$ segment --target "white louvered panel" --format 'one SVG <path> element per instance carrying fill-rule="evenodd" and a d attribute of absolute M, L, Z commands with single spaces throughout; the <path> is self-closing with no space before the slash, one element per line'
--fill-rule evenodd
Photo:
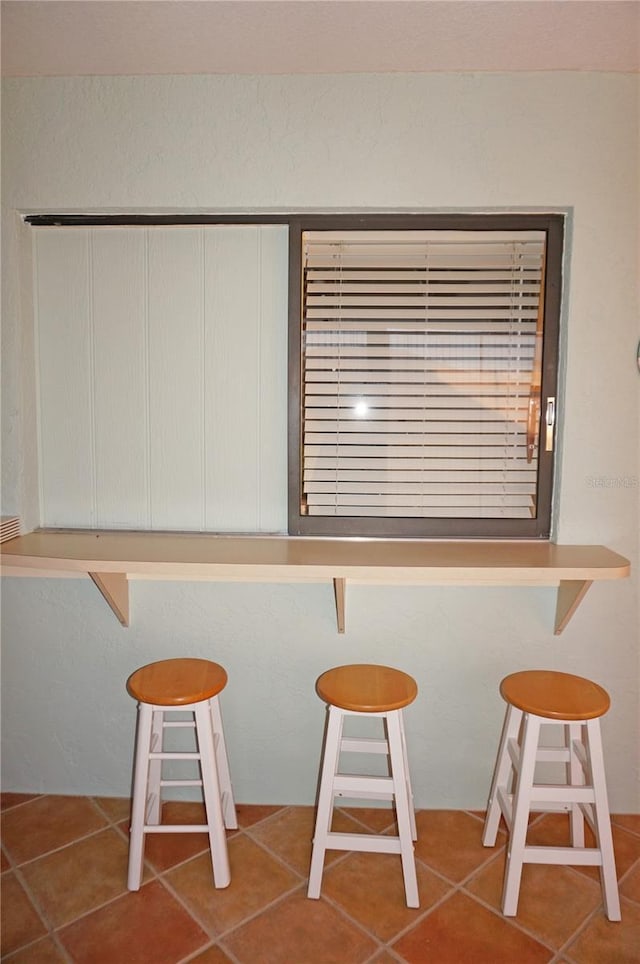
<path fill-rule="evenodd" d="M 416 332 L 421 337 L 425 334 L 431 337 L 464 334 L 474 335 L 491 334 L 502 334 L 506 339 L 508 335 L 504 319 L 482 318 L 472 320 L 451 316 L 434 318 L 431 314 L 429 318 L 416 318 L 412 321 L 402 320 L 394 317 L 392 325 L 388 320 L 365 319 L 365 323 L 341 318 L 339 332 L 335 330 L 331 331 L 332 336 L 344 340 L 348 337 L 354 338 L 353 332 L 361 333 L 364 338 L 374 338 L 373 344 L 380 334 L 387 337 L 390 332 L 396 335 L 401 331 L 406 338 Z M 318 339 L 320 333 L 327 337 L 327 319 L 309 319 L 306 329 L 306 340 Z M 534 319 L 523 318 L 518 329 L 522 334 L 535 334 L 536 323 Z"/>
<path fill-rule="evenodd" d="M 445 308 L 466 315 L 469 308 L 472 317 L 486 317 L 477 313 L 477 309 L 486 306 L 492 313 L 489 317 L 511 317 L 513 310 L 513 297 L 509 292 L 492 295 L 483 290 L 476 289 L 472 294 L 456 290 L 446 293 L 439 290 L 433 294 L 425 290 L 415 294 L 392 294 L 377 290 L 378 286 L 357 293 L 347 293 L 341 290 L 331 293 L 315 293 L 313 286 L 308 286 L 307 307 L 307 317 L 312 318 L 322 317 L 327 318 L 350 317 L 350 308 L 375 309 L 370 315 L 366 310 L 358 313 L 355 317 L 379 317 L 383 308 L 395 313 L 405 308 L 412 308 L 424 315 L 425 300 L 430 308 Z M 531 315 L 535 318 L 537 307 L 537 290 L 518 295 L 518 307 L 529 309 Z"/>
<path fill-rule="evenodd" d="M 49 231 L 35 232 L 34 239 L 35 306 L 38 355 L 38 418 L 41 524 L 47 526 L 94 525 L 96 515 L 93 401 L 93 339 L 90 274 L 90 245 L 87 230 L 54 228 Z"/>
<path fill-rule="evenodd" d="M 286 528 L 286 422 L 287 400 L 286 347 L 288 229 L 282 226 L 101 227 L 34 227 L 35 314 L 38 343 L 38 422 L 41 476 L 41 524 L 46 526 L 281 531 Z"/>
<path fill-rule="evenodd" d="M 375 359 L 377 367 L 393 369 L 400 367 L 399 360 L 406 359 L 417 362 L 423 371 L 432 369 L 435 363 L 445 359 L 457 362 L 473 360 L 486 368 L 490 361 L 517 358 L 533 360 L 535 346 L 532 339 L 530 343 L 513 346 L 491 343 L 484 344 L 448 345 L 430 345 L 423 347 L 416 345 L 396 345 L 390 344 L 383 346 L 372 345 L 365 350 L 363 345 L 356 346 L 344 345 L 336 347 L 336 351 L 331 353 L 332 345 L 307 346 L 308 367 L 311 372 L 315 367 L 332 368 L 336 353 L 344 367 L 349 367 L 350 361 L 359 366 L 361 360 L 368 364 Z M 388 365 L 380 364 L 387 359 Z"/>
<path fill-rule="evenodd" d="M 206 331 L 205 368 L 207 372 L 205 417 L 206 455 L 206 528 L 221 531 L 277 531 L 286 528 L 286 516 L 282 493 L 286 491 L 286 451 L 280 425 L 286 422 L 286 330 L 287 294 L 286 281 L 287 229 L 279 226 L 231 225 L 206 228 L 205 248 L 206 285 L 205 300 Z"/>
<path fill-rule="evenodd" d="M 475 413 L 480 419 L 472 423 L 468 420 L 453 421 L 441 420 L 431 411 L 428 418 L 422 418 L 418 415 L 404 420 L 375 421 L 370 418 L 345 418 L 333 422 L 329 419 L 307 420 L 306 431 L 311 435 L 318 432 L 340 434 L 345 432 L 347 445 L 351 433 L 383 434 L 418 433 L 422 435 L 427 431 L 432 435 L 489 435 L 507 437 L 523 432 L 523 426 L 526 422 L 525 418 L 515 418 L 509 422 L 491 419 L 492 413 Z"/>
<path fill-rule="evenodd" d="M 388 270 L 365 271 L 349 268 L 347 285 L 366 281 L 385 285 L 398 285 L 398 290 L 402 290 L 400 283 L 417 285 L 421 284 L 424 290 L 424 281 L 416 282 L 416 271 Z M 478 281 L 478 272 L 472 270 L 466 271 L 459 268 L 450 271 L 438 269 L 431 264 L 429 278 L 431 283 L 460 282 Z M 322 283 L 334 285 L 340 283 L 339 279 L 346 272 L 338 267 L 329 267 L 325 269 L 317 268 L 307 271 L 308 286 L 316 286 Z M 509 267 L 502 270 L 482 270 L 482 284 L 490 285 L 494 283 L 511 283 L 512 269 Z M 539 262 L 534 268 L 529 268 L 523 275 L 523 284 L 526 291 L 540 279 Z M 424 266 L 424 258 L 420 265 Z"/>
<path fill-rule="evenodd" d="M 423 384 L 397 382 L 377 384 L 372 388 L 372 384 L 355 381 L 349 382 L 344 381 L 338 384 L 326 382 L 313 382 L 306 386 L 305 403 L 311 405 L 325 405 L 324 399 L 329 396 L 327 404 L 354 404 L 354 399 L 363 400 L 375 407 L 397 404 L 408 405 L 413 397 L 423 399 L 426 394 L 432 396 L 430 403 L 435 404 L 441 399 L 446 399 L 446 405 L 464 406 L 481 404 L 484 399 L 490 396 L 495 400 L 495 404 L 500 405 L 500 399 L 507 400 L 516 395 L 518 384 L 507 386 L 495 383 L 482 385 L 482 394 L 477 391 L 479 385 L 461 383 L 455 384 L 450 382 L 445 388 L 437 383 Z M 529 382 L 523 379 L 520 383 L 521 396 L 528 396 Z"/>
<path fill-rule="evenodd" d="M 459 508 L 474 508 L 480 504 L 486 508 L 490 507 L 505 508 L 510 507 L 527 508 L 530 504 L 530 497 L 525 493 L 521 495 L 508 493 L 484 493 L 480 500 L 475 492 L 468 495 L 463 492 L 452 489 L 445 493 L 427 492 L 429 508 L 455 506 Z M 377 506 L 416 507 L 420 505 L 420 500 L 415 498 L 415 494 L 389 493 L 340 493 L 336 494 L 309 494 L 309 505 L 331 505 L 337 503 L 342 506 Z"/>
<path fill-rule="evenodd" d="M 313 507 L 312 515 L 341 517 L 358 516 L 381 517 L 381 516 L 411 518 L 477 518 L 484 519 L 507 518 L 511 519 L 520 518 L 530 518 L 536 513 L 533 504 L 529 507 L 487 507 L 480 505 L 465 507 L 450 505 L 444 507 L 430 506 L 410 506 L 402 507 L 394 506 L 332 505 Z"/>
<path fill-rule="evenodd" d="M 416 404 L 411 408 L 401 408 L 397 405 L 389 406 L 388 409 L 361 404 L 366 415 L 366 421 L 370 427 L 375 422 L 389 418 L 389 421 L 413 421 L 418 419 L 422 422 L 445 422 L 462 418 L 462 425 L 466 426 L 470 422 L 491 423 L 495 430 L 508 432 L 513 421 L 527 421 L 527 405 L 523 404 L 500 411 L 494 408 L 436 408 L 425 409 L 416 398 Z M 332 406 L 325 408 L 307 408 L 307 429 L 313 428 L 315 422 L 327 421 L 354 422 L 364 422 L 364 418 L 352 400 L 348 405 L 343 400 L 343 406 Z"/>
<path fill-rule="evenodd" d="M 373 460 L 381 465 L 368 465 L 362 460 L 359 468 L 346 468 L 328 464 L 324 467 L 310 466 L 308 461 L 303 475 L 308 484 L 308 491 L 320 491 L 316 486 L 327 481 L 332 483 L 355 482 L 361 484 L 369 481 L 377 483 L 381 480 L 390 483 L 403 483 L 417 480 L 421 483 L 452 484 L 459 483 L 471 486 L 493 483 L 506 487 L 511 483 L 527 485 L 535 485 L 535 473 L 524 470 L 502 471 L 482 471 L 462 470 L 456 471 L 443 467 L 439 468 L 436 460 L 395 460 L 391 463 L 387 460 Z M 414 465 L 405 465 L 406 461 L 413 461 Z"/>
<path fill-rule="evenodd" d="M 409 444 L 405 441 L 395 444 L 392 452 L 384 445 L 374 446 L 369 443 L 352 444 L 348 445 L 348 455 L 352 457 L 364 457 L 376 455 L 394 460 L 402 458 L 414 458 L 418 453 L 423 460 L 427 458 L 445 460 L 458 467 L 468 466 L 475 468 L 485 464 L 493 468 L 519 465 L 520 461 L 516 456 L 512 446 L 503 440 L 503 444 L 479 445 L 452 446 L 430 443 L 427 447 L 416 444 Z M 331 447 L 326 444 L 307 444 L 305 448 L 305 456 L 314 458 L 318 457 L 332 459 L 338 446 Z"/>
<path fill-rule="evenodd" d="M 502 237 L 493 232 L 355 232 L 348 234 L 308 232 L 303 240 L 304 284 L 304 435 L 303 454 L 306 509 L 310 514 L 499 517 L 525 517 L 534 512 L 537 464 L 527 462 L 527 419 L 535 359 L 545 234 L 536 232 Z"/>
<path fill-rule="evenodd" d="M 308 456 L 305 462 L 305 476 L 309 478 L 334 478 L 338 475 L 343 478 L 348 478 L 350 473 L 358 473 L 362 470 L 373 475 L 379 474 L 391 477 L 395 472 L 404 473 L 420 470 L 422 478 L 441 478 L 444 473 L 447 478 L 453 479 L 483 481 L 520 480 L 535 481 L 535 471 L 529 467 L 521 468 L 514 459 L 514 468 L 505 468 L 504 460 L 496 459 L 482 459 L 482 467 L 471 465 L 468 459 L 452 459 L 438 458 L 428 455 L 424 457 L 398 457 L 391 459 L 385 457 L 351 458 L 346 455 L 339 458 L 327 454 L 320 456 Z"/>
<path fill-rule="evenodd" d="M 336 483 L 317 482 L 310 486 L 309 492 L 317 494 L 336 495 L 340 498 L 350 495 L 355 500 L 367 493 L 379 496 L 438 496 L 445 493 L 454 501 L 458 501 L 456 496 L 473 492 L 472 487 L 444 479 L 440 482 L 434 483 L 418 481 L 414 482 L 382 482 L 371 479 L 361 482 L 346 482 L 339 479 Z M 501 483 L 484 483 L 482 497 L 506 495 L 516 496 L 525 495 L 532 490 L 528 483 Z M 413 498 L 412 502 L 421 501 Z"/>
<path fill-rule="evenodd" d="M 501 444 L 508 446 L 507 457 L 514 458 L 516 454 L 513 448 L 513 441 L 511 434 L 507 440 L 504 433 L 482 433 L 482 437 L 477 433 L 447 433 L 440 435 L 416 430 L 415 432 L 395 433 L 358 432 L 348 433 L 347 444 L 370 446 L 406 445 L 411 443 L 420 446 L 429 446 L 433 444 L 440 446 L 445 445 L 453 447 L 472 445 L 481 450 L 481 446 L 485 443 L 490 446 L 497 446 Z M 335 449 L 340 442 L 335 433 L 309 432 L 307 440 L 311 443 L 330 446 Z M 512 433 L 519 434 L 521 442 L 524 445 L 525 433 Z M 449 454 L 453 454 L 450 447 Z"/>
<path fill-rule="evenodd" d="M 397 308 L 381 305 L 376 308 L 366 308 L 344 306 L 335 308 L 331 312 L 318 308 L 310 308 L 307 315 L 311 319 L 328 319 L 332 321 L 346 319 L 365 319 L 391 321 L 395 320 L 420 319 L 425 313 L 424 303 L 413 309 L 401 307 Z M 478 305 L 474 308 L 465 308 L 464 313 L 464 319 L 503 319 L 507 321 L 514 316 L 509 308 L 498 307 L 494 308 Z M 460 313 L 459 306 L 434 306 L 428 310 L 431 322 L 438 319 L 451 319 L 453 312 Z M 536 316 L 536 309 L 523 307 L 519 309 L 523 317 L 535 320 Z"/>
<path fill-rule="evenodd" d="M 89 237 L 92 253 L 92 273 L 94 352 L 96 510 L 96 525 L 103 528 L 120 527 L 143 529 L 150 526 L 149 491 L 148 427 L 146 363 L 147 338 L 146 319 L 146 232 L 129 228 L 90 229 Z"/>
<path fill-rule="evenodd" d="M 202 359 L 204 340 L 203 313 L 203 277 L 202 231 L 198 228 L 153 228 L 148 233 L 149 367 L 151 526 L 158 529 L 198 529 L 203 527 L 204 511 L 203 472 L 203 417 L 204 375 Z"/>
<path fill-rule="evenodd" d="M 457 396 L 444 398 L 440 395 L 432 394 L 429 399 L 430 409 L 425 408 L 425 394 L 411 395 L 374 397 L 367 395 L 348 395 L 332 396 L 325 405 L 326 396 L 307 396 L 308 405 L 307 418 L 321 418 L 330 412 L 334 418 L 360 418 L 362 411 L 378 419 L 389 417 L 414 417 L 417 409 L 425 420 L 442 417 L 449 418 L 464 417 L 467 421 L 486 417 L 482 409 L 487 405 L 487 398 L 478 396 Z M 506 399 L 502 396 L 491 396 L 491 411 L 496 418 L 527 410 L 527 399 L 525 395 L 511 399 Z"/>
<path fill-rule="evenodd" d="M 466 385 L 470 384 L 505 387 L 518 386 L 528 393 L 530 381 L 525 372 L 503 369 L 498 372 L 493 369 L 485 370 L 457 370 L 453 368 L 434 370 L 434 376 L 429 380 L 429 370 L 425 373 L 418 368 L 395 371 L 391 370 L 385 372 L 384 383 L 380 379 L 379 371 L 369 371 L 362 369 L 352 371 L 336 368 L 332 370 L 312 370 L 309 380 L 310 384 L 328 382 L 334 384 L 347 385 L 353 382 L 366 382 L 374 385 L 376 391 L 382 391 L 385 384 L 398 382 L 408 384 L 428 384 L 432 382 L 440 387 L 440 394 L 451 385 Z M 439 382 L 435 377 L 438 373 L 441 377 Z"/>
<path fill-rule="evenodd" d="M 362 273 L 349 271 L 348 280 L 344 278 L 345 271 L 338 268 L 331 272 L 307 272 L 307 293 L 309 302 L 315 304 L 321 295 L 339 295 L 343 297 L 373 293 L 384 295 L 407 295 L 420 294 L 424 297 L 426 290 L 426 281 L 415 281 L 414 274 L 405 274 L 403 278 L 386 279 L 386 274 L 382 272 L 371 273 L 362 278 Z M 511 298 L 512 279 L 510 270 L 500 274 L 483 272 L 481 280 L 475 272 L 450 272 L 446 273 L 429 270 L 429 283 L 434 286 L 437 281 L 437 296 L 444 294 L 454 294 L 468 296 L 472 281 L 479 294 L 498 295 Z M 528 273 L 525 281 L 519 286 L 522 297 L 536 299 L 539 285 L 539 271 L 532 275 Z M 325 280 L 318 280 L 321 274 L 325 276 Z M 367 285 L 361 284 L 366 280 Z"/>

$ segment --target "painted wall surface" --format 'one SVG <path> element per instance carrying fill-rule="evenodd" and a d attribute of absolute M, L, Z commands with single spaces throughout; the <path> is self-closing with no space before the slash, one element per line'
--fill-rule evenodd
<path fill-rule="evenodd" d="M 552 210 L 569 211 L 558 485 L 555 508 L 557 542 L 607 545 L 638 562 L 639 378 L 636 370 L 638 230 L 638 79 L 630 75 L 562 74 L 269 77 L 164 77 L 9 80 L 3 87 L 2 174 L 3 232 L 3 512 L 20 512 L 28 523 L 37 524 L 37 472 L 29 243 L 16 212 L 28 210 L 250 211 L 271 209 Z M 379 661 L 399 666 L 417 677 L 421 694 L 405 716 L 417 804 L 422 807 L 481 807 L 486 797 L 503 711 L 497 688 L 501 676 L 521 668 L 544 667 L 588 675 L 608 687 L 614 704 L 603 725 L 612 805 L 618 811 L 640 810 L 638 783 L 639 659 L 638 579 L 634 571 L 630 581 L 594 584 L 561 638 L 553 637 L 554 591 L 542 588 L 352 588 L 348 599 L 347 634 L 337 636 L 330 586 L 133 582 L 131 589 L 132 627 L 122 630 L 90 581 L 3 579 L 2 609 L 3 787 L 18 791 L 124 794 L 128 793 L 136 711 L 123 686 L 129 672 L 152 659 L 184 654 L 217 658 L 230 672 L 223 707 L 237 799 L 244 802 L 310 802 L 314 799 L 324 711 L 313 690 L 318 673 L 340 662 Z"/>

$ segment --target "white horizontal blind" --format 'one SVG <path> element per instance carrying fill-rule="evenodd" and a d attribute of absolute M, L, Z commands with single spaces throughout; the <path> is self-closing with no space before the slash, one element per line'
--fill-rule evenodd
<path fill-rule="evenodd" d="M 409 518 L 530 518 L 536 514 L 537 441 L 543 308 L 542 298 L 545 244 L 544 231 L 395 231 L 315 232 L 303 232 L 303 440 L 302 514 L 325 516 L 391 516 Z"/>

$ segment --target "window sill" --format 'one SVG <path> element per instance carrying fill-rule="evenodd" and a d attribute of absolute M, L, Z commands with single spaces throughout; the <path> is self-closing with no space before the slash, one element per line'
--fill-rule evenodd
<path fill-rule="evenodd" d="M 547 542 L 330 539 L 278 536 L 234 536 L 187 533 L 79 530 L 37 530 L 4 543 L 1 556 L 1 574 L 37 577 L 69 577 L 90 576 L 124 627 L 129 625 L 129 579 L 279 582 L 334 582 L 338 632 L 345 632 L 346 583 L 391 585 L 548 586 L 558 587 L 554 634 L 561 634 L 593 581 L 626 578 L 630 571 L 629 560 L 602 546 L 562 546 Z"/>

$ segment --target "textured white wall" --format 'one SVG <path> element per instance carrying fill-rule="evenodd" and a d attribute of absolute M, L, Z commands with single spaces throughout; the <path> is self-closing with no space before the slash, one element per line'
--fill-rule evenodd
<path fill-rule="evenodd" d="M 638 80 L 630 75 L 562 74 L 273 77 L 164 77 L 9 80 L 3 91 L 3 509 L 34 519 L 34 408 L 28 311 L 20 317 L 21 285 L 28 305 L 29 275 L 19 257 L 22 236 L 16 210 L 219 210 L 399 208 L 416 209 L 568 209 L 572 212 L 563 355 L 562 445 L 556 514 L 558 542 L 603 543 L 638 561 L 638 378 L 634 358 L 637 339 Z M 552 636 L 554 593 L 549 589 L 353 588 L 349 593 L 346 636 L 337 637 L 330 588 L 321 586 L 225 585 L 139 582 L 132 585 L 132 628 L 123 631 L 89 581 L 6 579 L 3 586 L 3 784 L 6 789 L 120 794 L 128 791 L 135 709 L 123 688 L 127 674 L 146 660 L 185 653 L 220 658 L 231 676 L 224 706 L 237 795 L 240 801 L 311 802 L 314 792 L 324 710 L 312 691 L 316 675 L 336 662 L 381 660 L 416 674 L 422 692 L 406 719 L 419 806 L 483 806 L 503 712 L 496 688 L 502 674 L 525 667 L 558 668 L 594 677 L 611 691 L 614 706 L 605 722 L 612 804 L 618 810 L 638 810 L 638 583 L 635 573 L 630 581 L 594 586 L 561 638 Z"/>

